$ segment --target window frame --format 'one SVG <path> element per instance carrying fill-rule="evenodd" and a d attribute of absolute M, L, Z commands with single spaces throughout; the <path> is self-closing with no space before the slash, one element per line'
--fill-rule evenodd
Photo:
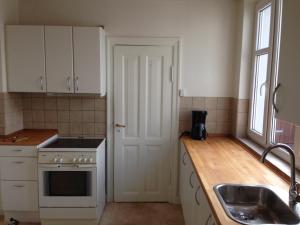
<path fill-rule="evenodd" d="M 270 108 L 271 100 L 270 90 L 272 90 L 273 86 L 272 82 L 273 78 L 273 67 L 274 63 L 273 56 L 274 42 L 275 32 L 275 21 L 276 7 L 277 9 L 275 0 L 263 0 L 258 2 L 255 8 L 254 37 L 253 39 L 254 41 L 252 57 L 252 68 L 251 75 L 252 73 L 251 86 L 251 91 L 249 113 L 249 119 L 248 128 L 247 132 L 249 137 L 259 144 L 265 147 L 268 145 L 270 137 L 270 122 Z M 265 97 L 264 112 L 263 131 L 262 135 L 252 129 L 253 115 L 254 108 L 253 103 L 256 89 L 255 88 L 256 74 L 257 64 L 256 62 L 258 57 L 265 54 L 268 54 L 268 61 L 267 76 L 265 84 Z M 271 19 L 270 26 L 269 47 L 260 49 L 258 49 L 258 44 L 259 20 L 259 16 L 260 11 L 269 6 L 271 4 Z"/>

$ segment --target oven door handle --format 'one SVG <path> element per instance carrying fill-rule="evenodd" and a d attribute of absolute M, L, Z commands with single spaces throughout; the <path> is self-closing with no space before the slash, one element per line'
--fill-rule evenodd
<path fill-rule="evenodd" d="M 74 168 L 72 169 L 81 168 L 95 168 L 97 167 L 96 164 L 74 164 L 70 165 L 56 164 L 49 164 L 45 165 L 39 165 L 39 168 L 43 169 L 44 168 Z"/>

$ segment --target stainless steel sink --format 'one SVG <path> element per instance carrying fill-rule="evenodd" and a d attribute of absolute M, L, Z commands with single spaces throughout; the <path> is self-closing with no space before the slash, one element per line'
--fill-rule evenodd
<path fill-rule="evenodd" d="M 244 224 L 298 224 L 300 221 L 294 212 L 272 191 L 266 187 L 262 186 L 251 186 L 228 184 L 221 184 L 214 187 L 214 190 L 226 213 L 230 218 L 239 223 Z"/>

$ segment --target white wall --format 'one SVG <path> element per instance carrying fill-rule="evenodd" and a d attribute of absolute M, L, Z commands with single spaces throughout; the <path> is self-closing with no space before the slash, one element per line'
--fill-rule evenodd
<path fill-rule="evenodd" d="M 240 0 L 19 0 L 20 23 L 25 24 L 78 25 L 104 25 L 106 30 L 110 36 L 171 36 L 182 37 L 183 43 L 182 80 L 181 86 L 185 89 L 187 96 L 215 96 L 234 97 L 235 64 L 237 23 L 240 19 L 238 16 L 238 5 Z"/>
<path fill-rule="evenodd" d="M 18 0 L 0 0 L 0 92 L 6 91 L 6 77 L 5 56 L 5 43 L 4 36 L 5 38 L 4 31 L 4 24 L 13 23 L 15 23 L 14 24 L 18 22 Z"/>
<path fill-rule="evenodd" d="M 250 91 L 250 86 L 252 66 L 252 53 L 253 53 L 252 49 L 254 41 L 254 37 L 253 32 L 255 16 L 255 10 L 256 0 L 241 0 L 240 9 L 239 11 L 241 15 L 242 19 L 239 24 L 238 28 L 237 39 L 236 69 L 235 91 L 234 96 L 239 99 L 249 99 Z"/>

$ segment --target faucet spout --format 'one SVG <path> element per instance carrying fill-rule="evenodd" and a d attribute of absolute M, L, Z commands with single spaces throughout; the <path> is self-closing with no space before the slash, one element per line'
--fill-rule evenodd
<path fill-rule="evenodd" d="M 266 159 L 266 157 L 273 149 L 278 148 L 284 151 L 290 155 L 291 171 L 290 183 L 289 198 L 290 202 L 299 202 L 299 195 L 298 191 L 297 186 L 295 175 L 296 170 L 295 161 L 295 155 L 291 147 L 285 144 L 280 143 L 275 145 L 274 145 L 267 148 L 263 153 L 261 157 L 261 162 L 264 163 Z"/>

